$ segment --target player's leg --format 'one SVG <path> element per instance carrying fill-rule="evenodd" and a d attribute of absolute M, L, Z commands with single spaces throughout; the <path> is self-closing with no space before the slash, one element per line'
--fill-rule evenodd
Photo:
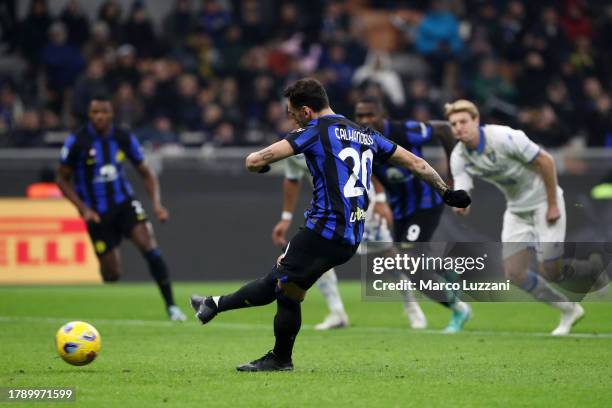
<path fill-rule="evenodd" d="M 279 275 L 278 269 L 280 264 L 280 260 L 284 257 L 289 249 L 290 245 L 286 247 L 285 253 L 281 255 L 273 267 L 271 272 L 260 278 L 249 282 L 236 291 L 228 295 L 216 296 L 204 296 L 195 294 L 190 297 L 190 304 L 196 313 L 196 317 L 200 320 L 202 324 L 206 324 L 211 320 L 219 313 L 231 310 L 257 306 L 263 306 L 272 303 L 276 298 L 277 286 L 277 282 Z"/>
<path fill-rule="evenodd" d="M 609 280 L 602 255 L 594 248 L 587 259 L 578 259 L 564 256 L 564 242 L 566 227 L 566 214 L 564 201 L 561 195 L 558 200 L 561 217 L 553 224 L 549 224 L 544 220 L 545 215 L 544 208 L 537 210 L 538 215 L 536 219 L 540 245 L 539 259 L 543 261 L 540 264 L 540 273 L 549 281 L 557 283 L 563 287 L 571 290 L 575 288 L 582 293 L 587 293 L 589 289 L 598 290 L 607 285 Z M 586 248 L 579 248 L 579 252 Z"/>
<path fill-rule="evenodd" d="M 196 316 L 204 324 L 209 322 L 220 312 L 247 307 L 265 305 L 277 300 L 277 313 L 274 320 L 275 346 L 273 351 L 252 362 L 238 367 L 239 371 L 279 371 L 292 369 L 291 354 L 296 337 L 301 325 L 301 303 L 307 291 L 325 271 L 347 261 L 355 253 L 355 248 L 328 241 L 309 230 L 301 230 L 290 241 L 284 256 L 280 257 L 278 263 L 269 274 L 264 277 L 246 284 L 236 292 L 229 295 L 216 297 L 195 295 L 191 297 L 191 304 L 197 312 Z"/>
<path fill-rule="evenodd" d="M 274 326 L 275 344 L 273 350 L 274 354 L 281 366 L 288 365 L 292 366 L 292 352 L 296 338 L 301 326 L 301 303 L 305 297 L 307 289 L 302 288 L 293 282 L 283 282 L 282 278 L 278 281 L 277 302 L 277 311 L 274 320 Z"/>
<path fill-rule="evenodd" d="M 434 233 L 438 225 L 443 212 L 443 206 L 438 206 L 430 209 L 416 211 L 412 216 L 397 224 L 403 228 L 396 231 L 396 238 L 402 242 L 418 242 L 422 243 L 431 241 Z M 461 330 L 466 323 L 471 319 L 472 313 L 471 307 L 467 303 L 462 301 L 454 292 L 448 291 L 441 293 L 438 291 L 430 291 L 424 290 L 423 293 L 428 297 L 443 306 L 450 309 L 452 313 L 449 323 L 444 330 L 445 333 L 455 333 Z M 423 280 L 433 280 L 440 283 L 446 282 L 446 278 L 442 274 L 446 271 L 420 271 L 414 276 L 418 279 Z"/>
<path fill-rule="evenodd" d="M 574 275 L 571 279 L 586 279 L 591 278 L 594 272 L 592 270 L 597 266 L 592 266 L 590 261 L 571 260 L 563 259 L 564 253 L 564 246 L 566 227 L 566 215 L 563 197 L 559 197 L 558 200 L 561 217 L 553 224 L 547 223 L 545 217 L 547 207 L 543 206 L 536 210 L 536 229 L 539 240 L 537 247 L 536 246 L 540 274 L 547 278 L 548 281 L 560 281 L 563 276 L 561 271 L 568 277 L 567 264 L 574 264 Z M 560 323 L 552 332 L 553 335 L 568 335 L 571 329 L 584 315 L 584 310 L 580 304 L 576 302 L 567 302 L 560 307 L 561 312 Z M 601 274 L 601 268 L 594 273 Z M 579 271 L 584 276 L 577 276 Z"/>
<path fill-rule="evenodd" d="M 506 209 L 504 217 L 502 232 L 504 267 L 504 273 L 510 281 L 524 290 L 537 300 L 559 309 L 562 315 L 572 313 L 575 309 L 575 303 L 570 301 L 566 296 L 553 287 L 537 272 L 529 270 L 529 262 L 531 255 L 530 247 L 537 245 L 537 234 L 535 226 L 535 211 L 522 214 L 514 214 Z"/>
<path fill-rule="evenodd" d="M 416 329 L 423 329 L 427 328 L 427 319 L 416 299 L 413 292 L 409 290 L 403 290 L 402 295 L 404 306 L 404 312 L 408 319 L 411 328 Z M 393 225 L 393 232 L 394 242 L 397 244 L 407 241 L 407 231 L 410 225 L 412 225 L 412 220 L 409 218 L 401 220 L 395 219 Z M 391 273 L 398 281 L 408 281 L 411 279 L 402 272 L 394 269 Z M 383 256 L 393 257 L 397 252 L 397 248 L 393 247 Z"/>
<path fill-rule="evenodd" d="M 301 303 L 304 299 L 307 291 L 320 277 L 326 271 L 349 260 L 355 252 L 356 247 L 341 244 L 324 239 L 312 231 L 305 229 L 297 233 L 290 242 L 278 268 L 277 312 L 274 321 L 275 345 L 273 351 L 260 359 L 238 367 L 238 371 L 254 371 L 287 370 L 293 368 L 291 356 L 294 344 L 301 325 Z"/>
<path fill-rule="evenodd" d="M 106 214 L 102 216 L 101 222 L 97 223 L 91 222 L 87 224 L 88 233 L 90 237 L 94 250 L 99 261 L 101 275 L 104 282 L 115 282 L 119 280 L 121 275 L 120 254 L 118 249 L 121 239 L 120 232 L 114 226 L 114 214 Z"/>
<path fill-rule="evenodd" d="M 119 280 L 121 275 L 120 260 L 120 256 L 119 249 L 116 247 L 111 250 L 103 254 L 98 256 L 99 261 L 100 265 L 100 271 L 104 282 L 115 282 Z"/>
<path fill-rule="evenodd" d="M 537 273 L 529 270 L 529 260 L 531 256 L 531 252 L 527 249 L 522 250 L 504 258 L 504 272 L 509 280 L 527 292 L 537 300 L 548 304 L 553 307 L 557 308 L 561 313 L 561 324 L 551 333 L 554 335 L 561 335 L 569 333 L 571 326 L 581 318 L 584 313 L 581 306 L 574 302 L 570 302 L 567 297 L 556 289 L 547 281 Z"/>
<path fill-rule="evenodd" d="M 250 372 L 269 371 L 289 371 L 293 369 L 292 354 L 294 343 L 301 326 L 301 303 L 304 299 L 307 291 L 306 289 L 293 282 L 285 281 L 286 275 L 282 275 L 277 281 L 275 292 L 276 294 L 277 311 L 274 318 L 274 328 L 275 342 L 273 350 L 265 354 L 263 357 L 237 367 L 238 371 Z"/>
<path fill-rule="evenodd" d="M 135 246 L 139 249 L 147 263 L 150 274 L 156 282 L 166 306 L 169 318 L 176 321 L 183 321 L 187 318 L 175 303 L 173 296 L 172 287 L 166 263 L 158 248 L 155 238 L 152 226 L 149 221 L 141 222 L 135 222 L 129 231 L 129 236 Z"/>
<path fill-rule="evenodd" d="M 338 287 L 337 276 L 333 268 L 326 272 L 317 280 L 316 285 L 323 296 L 327 304 L 330 313 L 326 317 L 323 322 L 322 322 L 314 326 L 316 330 L 324 330 L 338 328 L 342 328 L 348 326 L 349 322 L 348 316 L 345 310 L 343 302 Z"/>
<path fill-rule="evenodd" d="M 192 295 L 190 299 L 190 303 L 192 307 L 196 312 L 196 317 L 200 320 L 202 324 L 206 324 L 211 320 L 219 313 L 231 310 L 270 304 L 276 299 L 277 267 L 275 266 L 270 273 L 258 279 L 248 282 L 235 292 L 221 296 L 210 296 Z"/>

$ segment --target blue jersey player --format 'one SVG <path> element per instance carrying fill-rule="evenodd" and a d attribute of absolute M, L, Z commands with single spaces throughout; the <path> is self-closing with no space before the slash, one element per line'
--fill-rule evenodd
<path fill-rule="evenodd" d="M 89 102 L 89 121 L 87 125 L 70 135 L 66 140 L 62 149 L 57 183 L 63 193 L 76 207 L 86 223 L 95 251 L 100 263 L 101 274 L 105 282 L 114 282 L 120 278 L 120 261 L 118 247 L 123 237 L 130 238 L 142 253 L 148 264 L 150 272 L 159 286 L 170 320 L 185 321 L 185 316 L 174 302 L 166 265 L 157 247 L 152 227 L 140 202 L 135 198 L 133 190 L 124 173 L 124 164 L 127 159 L 134 165 L 143 179 L 145 187 L 151 197 L 154 211 L 159 220 L 163 222 L 168 219 L 168 211 L 161 205 L 158 179 L 146 164 L 138 141 L 134 136 L 113 126 L 113 107 L 108 97 L 104 95 L 97 95 Z"/>
<path fill-rule="evenodd" d="M 446 204 L 465 208 L 471 200 L 465 191 L 452 191 L 426 161 L 414 155 L 370 129 L 358 125 L 331 110 L 325 89 L 317 80 L 306 78 L 297 81 L 285 90 L 284 95 L 288 100 L 288 115 L 302 127 L 267 148 L 249 155 L 245 162 L 250 172 L 266 172 L 270 164 L 296 154 L 303 153 L 313 180 L 314 191 L 310 209 L 305 213 L 305 225 L 288 243 L 285 251 L 269 274 L 245 285 L 234 293 L 223 296 L 192 296 L 191 303 L 199 320 L 205 325 L 220 312 L 247 307 L 266 305 L 276 300 L 277 310 L 274 320 L 275 344 L 273 350 L 259 359 L 237 367 L 238 371 L 287 371 L 293 369 L 292 356 L 293 345 L 301 325 L 301 304 L 308 290 L 322 274 L 331 268 L 346 262 L 354 255 L 361 240 L 368 201 L 367 190 L 371 181 L 373 161 L 390 162 L 409 169 L 441 194 Z"/>
<path fill-rule="evenodd" d="M 443 210 L 442 197 L 423 180 L 415 176 L 407 169 L 386 163 L 376 163 L 373 169 L 373 177 L 384 187 L 391 207 L 394 242 L 400 243 L 421 242 L 429 242 L 439 223 Z M 423 157 L 422 146 L 434 139 L 440 141 L 445 150 L 448 162 L 456 142 L 449 124 L 444 121 L 431 121 L 426 123 L 408 120 L 391 121 L 386 118 L 384 107 L 379 99 L 366 96 L 355 105 L 355 119 L 358 124 L 370 127 L 417 156 Z M 452 310 L 451 320 L 445 329 L 445 333 L 455 333 L 461 330 L 471 316 L 471 307 L 456 297 L 452 292 L 448 292 L 442 298 L 438 292 L 424 293 L 442 305 Z M 441 276 L 433 274 L 428 279 L 442 280 Z M 410 316 L 411 312 L 407 303 L 406 311 Z"/>

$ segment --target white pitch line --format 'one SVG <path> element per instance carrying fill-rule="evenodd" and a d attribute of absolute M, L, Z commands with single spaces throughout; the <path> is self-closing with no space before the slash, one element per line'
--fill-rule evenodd
<path fill-rule="evenodd" d="M 180 327 L 181 323 L 177 322 L 149 320 L 127 319 L 98 319 L 94 318 L 89 320 L 97 324 L 108 325 L 140 326 L 159 327 Z M 342 333 L 365 332 L 403 332 L 413 334 L 435 334 L 449 336 L 454 336 L 444 333 L 440 330 L 427 329 L 421 330 L 415 330 L 406 328 L 390 327 L 351 326 Z M 554 338 L 549 333 L 539 332 L 484 331 L 465 329 L 457 335 L 492 336 L 515 336 Z M 5 322 L 29 322 L 62 323 L 79 320 L 78 318 L 43 317 L 29 316 L 0 316 L 0 323 Z M 264 324 L 238 323 L 221 322 L 215 322 L 213 326 L 225 329 L 242 330 L 253 330 L 251 329 L 271 331 L 272 326 Z M 571 338 L 612 339 L 612 333 L 573 333 L 562 337 Z M 312 329 L 313 325 L 301 325 L 305 329 Z"/>

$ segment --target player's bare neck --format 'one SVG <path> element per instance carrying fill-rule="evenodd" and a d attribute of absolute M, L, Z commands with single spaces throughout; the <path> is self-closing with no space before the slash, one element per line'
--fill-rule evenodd
<path fill-rule="evenodd" d="M 470 139 L 466 144 L 469 149 L 473 150 L 477 149 L 478 146 L 480 142 L 480 138 L 481 136 L 479 132 L 476 132 L 475 136 Z"/>
<path fill-rule="evenodd" d="M 316 119 L 323 116 L 330 115 L 334 115 L 335 113 L 330 107 L 326 107 L 328 108 L 325 108 L 320 111 L 313 114 L 313 119 Z"/>
<path fill-rule="evenodd" d="M 94 127 L 94 129 L 97 134 L 98 135 L 104 137 L 108 136 L 110 133 L 111 126 L 107 126 L 109 127 L 98 128 Z"/>

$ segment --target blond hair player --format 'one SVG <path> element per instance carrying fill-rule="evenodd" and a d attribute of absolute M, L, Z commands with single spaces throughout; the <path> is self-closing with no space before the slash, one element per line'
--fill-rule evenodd
<path fill-rule="evenodd" d="M 507 208 L 504 215 L 502 232 L 504 271 L 508 278 L 539 301 L 545 302 L 561 311 L 560 324 L 552 331 L 551 335 L 565 335 L 569 333 L 573 325 L 583 317 L 584 311 L 580 304 L 569 301 L 567 297 L 550 285 L 549 281 L 560 281 L 569 270 L 575 276 L 592 274 L 597 267 L 588 261 L 572 261 L 572 268 L 564 268 L 566 264 L 562 260 L 566 226 L 566 218 L 563 191 L 558 185 L 554 160 L 552 156 L 528 138 L 523 131 L 500 125 L 480 125 L 478 108 L 471 102 L 466 100 L 459 100 L 445 105 L 445 114 L 451 125 L 455 137 L 459 142 L 451 154 L 451 169 L 456 189 L 473 190 L 473 177 L 480 178 L 495 185 L 506 196 Z M 530 248 L 535 248 L 538 261 L 539 273 L 529 270 Z M 469 208 L 454 210 L 458 215 L 467 215 Z"/>

